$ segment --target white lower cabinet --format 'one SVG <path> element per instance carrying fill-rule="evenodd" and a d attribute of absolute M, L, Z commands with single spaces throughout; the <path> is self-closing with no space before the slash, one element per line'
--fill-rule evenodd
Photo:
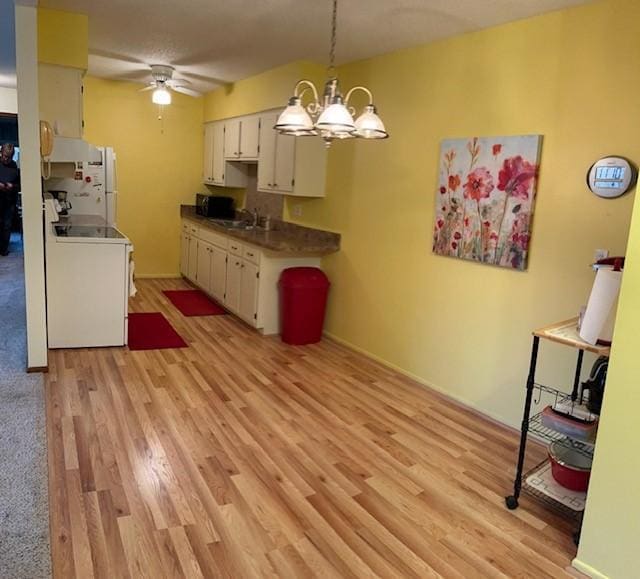
<path fill-rule="evenodd" d="M 188 254 L 188 258 L 187 273 L 186 277 L 193 282 L 197 283 L 198 250 L 198 239 L 191 234 L 190 234 Z"/>
<path fill-rule="evenodd" d="M 212 246 L 211 272 L 210 287 L 210 293 L 219 303 L 224 303 L 225 298 L 227 274 L 227 252 L 219 247 Z"/>
<path fill-rule="evenodd" d="M 197 263 L 196 282 L 205 292 L 210 293 L 211 275 L 212 245 L 202 240 L 197 240 Z"/>
<path fill-rule="evenodd" d="M 241 284 L 242 270 L 242 259 L 230 254 L 228 256 L 226 276 L 226 287 L 224 305 L 234 312 L 238 312 L 240 305 Z"/>
<path fill-rule="evenodd" d="M 257 310 L 259 282 L 259 266 L 242 259 L 241 272 L 240 300 L 238 314 L 243 319 L 251 325 L 257 326 Z"/>
<path fill-rule="evenodd" d="M 278 334 L 280 321 L 278 280 L 282 271 L 288 267 L 303 266 L 319 267 L 321 258 L 295 255 L 283 255 L 240 242 L 236 239 L 198 225 L 188 220 L 184 220 L 182 230 L 181 273 L 230 311 L 252 326 L 259 329 L 265 334 Z"/>
<path fill-rule="evenodd" d="M 180 272 L 183 276 L 188 277 L 189 268 L 188 270 L 189 253 L 190 235 L 184 231 L 183 231 L 181 235 L 181 249 L 180 268 Z"/>

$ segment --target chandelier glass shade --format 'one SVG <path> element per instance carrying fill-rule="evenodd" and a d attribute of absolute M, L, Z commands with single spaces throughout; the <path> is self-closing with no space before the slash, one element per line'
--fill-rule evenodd
<path fill-rule="evenodd" d="M 389 136 L 373 102 L 373 96 L 370 90 L 363 86 L 356 86 L 349 90 L 343 99 L 338 80 L 334 75 L 337 11 L 337 0 L 333 0 L 333 15 L 329 73 L 329 77 L 325 84 L 322 99 L 319 98 L 318 91 L 312 81 L 305 79 L 298 81 L 294 89 L 294 94 L 289 100 L 287 106 L 280 115 L 274 127 L 280 134 L 298 136 L 322 136 L 328 148 L 335 139 L 357 138 L 372 139 L 383 139 Z M 358 117 L 354 119 L 356 112 L 355 108 L 349 105 L 350 98 L 357 91 L 366 93 L 368 102 Z M 303 97 L 309 91 L 312 95 L 310 102 L 303 106 Z"/>

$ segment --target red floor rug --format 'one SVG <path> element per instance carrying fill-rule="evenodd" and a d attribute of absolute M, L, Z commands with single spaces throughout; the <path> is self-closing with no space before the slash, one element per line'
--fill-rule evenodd
<path fill-rule="evenodd" d="M 227 313 L 224 309 L 213 301 L 205 294 L 199 290 L 167 290 L 163 292 L 178 310 L 185 316 L 199 316 L 222 315 Z"/>
<path fill-rule="evenodd" d="M 146 350 L 159 349 L 182 348 L 189 346 L 174 329 L 165 317 L 160 313 L 129 313 L 128 320 L 128 346 L 130 350 Z"/>

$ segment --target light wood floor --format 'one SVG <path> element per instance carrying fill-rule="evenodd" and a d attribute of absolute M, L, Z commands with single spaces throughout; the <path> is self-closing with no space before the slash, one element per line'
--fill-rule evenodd
<path fill-rule="evenodd" d="M 523 497 L 520 510 L 506 511 L 502 497 L 510 490 L 518 437 L 362 356 L 329 341 L 306 347 L 288 347 L 275 338 L 261 337 L 230 316 L 185 318 L 170 305 L 160 290 L 188 287 L 180 280 L 141 281 L 139 295 L 132 302 L 132 311 L 162 311 L 190 345 L 188 349 L 133 352 L 121 348 L 51 351 L 47 388 L 52 555 L 55 578 L 126 577 L 430 577 L 563 577 L 574 552 L 568 524 Z"/>

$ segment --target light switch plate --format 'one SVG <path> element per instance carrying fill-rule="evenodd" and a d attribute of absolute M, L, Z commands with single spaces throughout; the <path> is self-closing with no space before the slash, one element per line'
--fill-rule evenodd
<path fill-rule="evenodd" d="M 594 253 L 594 261 L 596 262 L 609 256 L 609 251 L 605 249 L 596 249 Z"/>
<path fill-rule="evenodd" d="M 302 205 L 300 204 L 294 204 L 292 208 L 292 213 L 294 217 L 301 217 L 302 215 Z"/>

